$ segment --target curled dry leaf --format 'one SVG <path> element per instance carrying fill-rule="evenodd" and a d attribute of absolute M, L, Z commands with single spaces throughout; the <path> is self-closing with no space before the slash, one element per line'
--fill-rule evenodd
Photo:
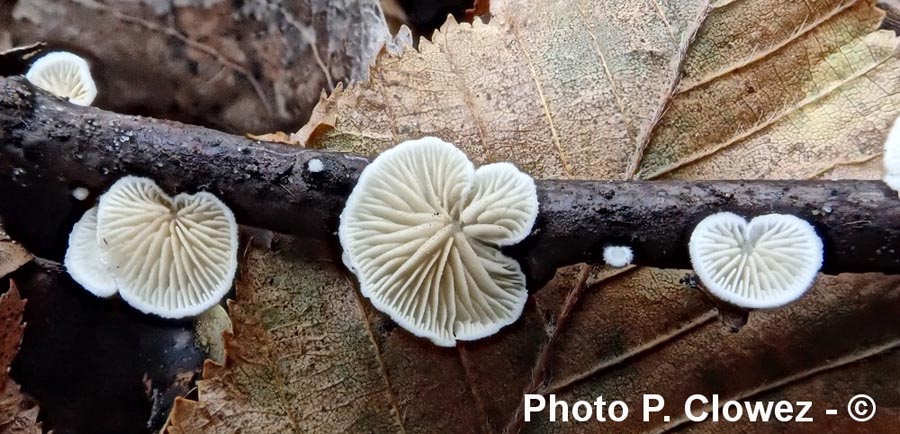
<path fill-rule="evenodd" d="M 233 329 L 232 322 L 227 312 L 222 306 L 217 304 L 198 316 L 194 323 L 194 333 L 195 341 L 206 353 L 209 359 L 221 364 L 225 363 L 225 354 L 224 333 L 233 334 Z"/>
<path fill-rule="evenodd" d="M 26 301 L 22 299 L 14 282 L 10 281 L 10 286 L 8 291 L 0 296 L 0 434 L 41 434 L 41 424 L 37 422 L 39 408 L 31 404 L 19 390 L 19 385 L 8 377 L 9 367 L 19 348 L 24 330 L 23 318 Z"/>
<path fill-rule="evenodd" d="M 490 11 L 490 0 L 474 0 L 471 7 L 465 11 L 465 15 L 466 21 L 471 21 L 478 17 L 489 17 Z"/>
<path fill-rule="evenodd" d="M 460 24 L 450 21 L 428 42 L 399 56 L 382 53 L 366 82 L 340 88 L 323 98 L 299 136 L 304 145 L 374 155 L 404 140 L 431 135 L 456 143 L 478 164 L 509 160 L 534 177 L 735 179 L 871 176 L 868 161 L 878 158 L 888 127 L 900 111 L 900 60 L 895 54 L 899 40 L 890 32 L 877 30 L 884 14 L 869 0 L 822 0 L 817 2 L 676 0 L 665 2 L 494 0 L 489 23 Z M 345 322 L 344 330 L 371 331 L 375 345 L 367 357 L 350 360 L 340 352 L 323 357 L 321 363 L 347 362 L 363 385 L 379 377 L 379 404 L 372 404 L 362 421 L 397 419 L 390 431 L 462 433 L 491 432 L 659 432 L 684 424 L 680 415 L 643 424 L 636 416 L 623 425 L 522 423 L 522 392 L 557 393 L 568 398 L 604 395 L 630 399 L 650 390 L 675 403 L 692 393 L 720 393 L 728 399 L 815 385 L 838 363 L 852 370 L 855 362 L 896 347 L 898 280 L 870 275 L 823 277 L 800 302 L 775 312 L 755 313 L 741 332 L 731 335 L 715 318 L 718 312 L 701 293 L 681 283 L 688 271 L 629 268 L 608 272 L 571 266 L 529 300 L 519 321 L 487 340 L 445 349 L 424 346 L 361 301 L 365 322 Z M 283 362 L 280 373 L 293 379 L 234 377 L 230 363 L 263 358 L 264 351 L 247 352 L 250 345 L 234 345 L 242 351 L 228 360 L 225 371 L 213 370 L 212 390 L 177 414 L 184 427 L 212 426 L 237 410 L 259 410 L 257 402 L 242 401 L 243 391 L 258 388 L 274 393 L 304 371 Z M 300 298 L 279 309 L 238 293 L 236 306 L 271 316 L 306 309 L 330 309 L 330 304 L 300 304 Z M 329 411 L 305 409 L 295 420 L 299 426 L 317 426 L 332 417 Z M 292 274 L 273 273 L 273 279 L 316 279 L 322 270 L 305 271 L 298 264 Z M 716 425 L 699 424 L 680 428 L 716 433 Z M 342 294 L 351 288 L 334 279 Z M 239 328 L 236 323 L 235 343 L 243 342 Z M 262 421 L 274 429 L 286 426 Z"/>
<path fill-rule="evenodd" d="M 31 261 L 33 257 L 21 244 L 10 238 L 1 225 L 0 228 L 0 278 L 4 277 L 10 273 L 16 270 L 23 265 Z"/>
<path fill-rule="evenodd" d="M 269 133 L 260 135 L 248 134 L 247 133 L 247 137 L 254 140 L 266 142 L 286 144 L 289 145 L 293 145 L 298 144 L 291 140 L 291 135 L 283 132 L 279 132 Z"/>

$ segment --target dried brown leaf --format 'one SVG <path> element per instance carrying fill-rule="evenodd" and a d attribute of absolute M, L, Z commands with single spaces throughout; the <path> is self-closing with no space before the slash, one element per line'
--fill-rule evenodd
<path fill-rule="evenodd" d="M 0 331 L 0 386 L 4 386 L 8 380 L 8 369 L 20 346 L 24 329 L 23 318 L 25 302 L 21 297 L 14 283 L 11 281 L 9 290 L 0 296 Z"/>
<path fill-rule="evenodd" d="M 433 134 L 455 143 L 480 162 L 512 161 L 540 177 L 627 178 L 628 166 L 660 114 L 675 83 L 687 43 L 706 13 L 704 1 L 683 0 L 655 8 L 640 2 L 494 2 L 491 23 L 458 24 L 451 19 L 430 41 L 422 41 L 418 51 L 409 51 L 400 57 L 383 53 L 370 73 L 371 82 L 351 85 L 320 103 L 334 119 L 332 130 L 316 136 L 306 145 L 373 155 L 405 139 Z"/>
<path fill-rule="evenodd" d="M 900 347 L 900 337 L 896 331 L 900 325 L 900 276 L 864 275 L 822 276 L 809 294 L 797 303 L 776 311 L 753 312 L 747 325 L 736 334 L 716 321 L 706 321 L 694 330 L 664 344 L 638 358 L 622 361 L 615 344 L 597 350 L 592 345 L 584 348 L 570 347 L 566 354 L 572 357 L 587 359 L 593 356 L 596 364 L 578 370 L 590 374 L 583 381 L 552 389 L 560 400 L 593 399 L 597 396 L 624 400 L 637 415 L 643 410 L 640 400 L 643 393 L 659 393 L 667 400 L 666 412 L 656 414 L 646 423 L 638 416 L 616 424 L 552 424 L 543 417 L 541 421 L 526 426 L 526 432 L 547 432 L 553 427 L 555 432 L 661 432 L 687 423 L 682 412 L 683 404 L 691 394 L 720 394 L 722 400 L 753 398 L 837 367 L 849 365 L 872 355 Z M 598 309 L 586 309 L 576 316 L 573 324 L 583 321 L 587 327 L 598 325 L 609 335 L 624 334 L 625 348 L 641 350 L 639 345 L 630 345 L 634 336 L 641 337 L 642 315 L 640 309 L 633 312 L 631 321 L 605 321 L 601 316 L 612 314 L 617 305 L 609 303 Z M 663 286 L 659 293 L 676 300 L 684 298 L 683 289 Z M 673 314 L 701 318 L 695 310 L 675 307 Z M 574 327 L 567 332 L 576 343 L 584 329 Z M 586 306 L 594 296 L 602 304 L 606 290 L 586 296 Z M 847 400 L 856 393 L 836 389 L 834 393 L 843 392 Z M 827 426 L 829 419 L 820 419 L 819 428 Z M 706 428 L 717 432 L 720 424 Z M 663 416 L 670 416 L 671 421 L 664 421 Z"/>
<path fill-rule="evenodd" d="M 8 375 L 9 367 L 19 348 L 24 330 L 23 318 L 26 301 L 22 299 L 14 282 L 10 281 L 10 287 L 8 291 L 0 296 L 0 434 L 41 434 L 41 425 L 37 422 L 38 408 L 30 403 L 20 391 L 18 386 Z"/>
<path fill-rule="evenodd" d="M 246 134 L 247 137 L 254 140 L 273 143 L 278 143 L 290 145 L 294 145 L 298 144 L 291 139 L 291 135 L 283 132 L 277 132 L 258 135 L 250 134 Z"/>
<path fill-rule="evenodd" d="M 10 273 L 16 270 L 23 265 L 31 261 L 34 257 L 23 246 L 8 236 L 0 225 L 0 278 L 4 277 Z"/>
<path fill-rule="evenodd" d="M 490 13 L 490 0 L 474 0 L 471 7 L 465 11 L 465 21 L 471 21 L 478 17 L 488 17 Z"/>
<path fill-rule="evenodd" d="M 726 71 L 698 72 L 691 82 L 677 94 L 656 129 L 642 161 L 639 175 L 644 178 L 661 177 L 699 179 L 808 178 L 839 163 L 867 158 L 879 154 L 888 127 L 900 112 L 900 95 L 896 91 L 900 60 L 897 56 L 898 38 L 890 31 L 869 32 L 877 28 L 884 14 L 874 8 L 872 2 L 860 0 L 855 2 L 818 2 L 825 17 L 819 21 L 809 16 L 789 35 L 786 44 L 773 51 L 762 46 L 742 55 L 742 65 Z M 710 58 L 727 57 L 733 52 L 727 47 L 695 46 L 690 51 L 687 65 L 699 64 Z M 746 16 L 748 2 L 735 2 L 714 11 L 709 19 L 727 19 L 738 11 Z M 772 16 L 790 15 L 779 11 L 796 7 L 782 1 L 770 7 L 764 1 L 752 6 L 774 11 Z M 809 21 L 818 24 L 807 29 Z"/>
<path fill-rule="evenodd" d="M 237 303 L 231 303 L 229 309 L 234 331 L 233 336 L 225 335 L 227 357 L 224 366 L 207 360 L 202 380 L 198 382 L 199 402 L 178 399 L 166 427 L 169 433 L 231 433 L 237 431 L 261 433 L 303 432 L 310 433 L 343 432 L 394 432 L 399 430 L 399 419 L 379 366 L 379 352 L 372 340 L 358 296 L 341 270 L 331 263 L 306 261 L 280 250 L 265 251 L 251 247 L 242 264 L 242 273 L 237 284 Z"/>
<path fill-rule="evenodd" d="M 824 371 L 779 389 L 755 396 L 751 400 L 765 403 L 783 401 L 795 402 L 815 400 L 807 416 L 823 423 L 770 423 L 765 426 L 766 432 L 772 434 L 842 434 L 858 432 L 875 433 L 889 433 L 897 429 L 897 421 L 900 416 L 900 390 L 896 386 L 895 374 L 900 367 L 900 352 L 895 347 L 885 354 L 855 363 L 848 364 Z M 735 434 L 751 432 L 761 424 L 743 420 L 736 423 L 714 424 L 708 423 L 689 425 L 672 432 L 687 434 Z M 858 393 L 865 393 L 875 401 L 877 408 L 872 420 L 862 423 L 855 421 L 847 415 L 848 403 Z M 828 408 L 838 410 L 836 415 L 827 415 Z"/>

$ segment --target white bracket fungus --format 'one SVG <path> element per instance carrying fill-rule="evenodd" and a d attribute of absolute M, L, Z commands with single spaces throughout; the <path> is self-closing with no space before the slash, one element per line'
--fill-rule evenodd
<path fill-rule="evenodd" d="M 823 257 L 823 243 L 809 223 L 792 215 L 771 214 L 757 217 L 748 222 L 743 218 L 727 211 L 708 216 L 699 223 L 692 233 L 689 244 L 690 257 L 694 270 L 707 290 L 716 297 L 739 307 L 760 309 L 778 307 L 796 300 L 809 289 L 822 265 Z"/>
<path fill-rule="evenodd" d="M 883 158 L 884 166 L 884 174 L 883 181 L 892 189 L 900 193 L 900 118 L 898 118 L 893 125 L 885 141 Z"/>
<path fill-rule="evenodd" d="M 611 267 L 620 268 L 631 264 L 633 257 L 633 252 L 631 248 L 627 246 L 605 246 L 603 253 L 603 258 L 605 263 Z"/>
<path fill-rule="evenodd" d="M 402 143 L 382 154 L 363 171 L 341 215 L 339 234 L 349 267 L 359 279 L 363 295 L 405 329 L 440 346 L 453 346 L 458 341 L 474 340 L 491 335 L 520 317 L 527 296 L 525 278 L 518 263 L 500 252 L 499 247 L 518 243 L 530 233 L 538 211 L 536 188 L 532 179 L 509 163 L 488 164 L 476 170 L 465 154 L 452 145 L 432 136 Z"/>
<path fill-rule="evenodd" d="M 167 318 L 181 318 L 200 314 L 218 302 L 230 289 L 237 266 L 237 226 L 233 214 L 220 200 L 210 193 L 180 194 L 171 199 L 150 179 L 129 176 L 119 180 L 101 197 L 94 218 L 90 210 L 73 229 L 66 257 L 66 266 L 72 277 L 91 292 L 101 296 L 109 296 L 117 291 L 126 302 L 143 312 Z M 114 287 L 100 286 L 104 271 L 114 282 Z"/>
<path fill-rule="evenodd" d="M 41 57 L 33 63 L 26 75 L 26 80 L 58 97 L 67 99 L 74 104 L 89 107 L 97 95 L 97 88 L 91 75 L 89 66 L 86 60 L 72 53 L 66 52 L 51 52 Z"/>

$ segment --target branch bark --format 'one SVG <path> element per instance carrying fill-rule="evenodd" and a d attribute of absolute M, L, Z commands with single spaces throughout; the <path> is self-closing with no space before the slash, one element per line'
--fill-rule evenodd
<path fill-rule="evenodd" d="M 70 105 L 30 86 L 23 78 L 0 79 L 0 197 L 15 197 L 11 204 L 0 200 L 0 210 L 6 218 L 8 229 L 35 225 L 34 220 L 55 209 L 25 217 L 23 208 L 41 208 L 50 196 L 69 193 L 75 187 L 87 187 L 95 197 L 119 177 L 130 174 L 152 177 L 169 192 L 209 190 L 230 205 L 240 223 L 337 244 L 335 234 L 341 209 L 357 178 L 369 160 L 358 156 L 270 144 L 207 129 L 172 122 L 124 115 Z M 719 181 L 709 182 L 651 181 L 622 182 L 538 180 L 540 212 L 533 234 L 508 252 L 522 263 L 535 288 L 551 277 L 559 266 L 601 260 L 604 245 L 627 244 L 635 250 L 635 264 L 659 267 L 690 268 L 686 243 L 695 224 L 711 213 L 728 210 L 750 217 L 773 212 L 794 214 L 811 222 L 825 241 L 824 273 L 861 272 L 900 273 L 900 212 L 899 196 L 879 181 Z M 59 241 L 88 204 L 70 206 L 77 201 L 67 197 L 69 205 L 55 224 L 55 239 Z M 311 159 L 323 161 L 325 170 L 314 173 L 306 168 Z"/>

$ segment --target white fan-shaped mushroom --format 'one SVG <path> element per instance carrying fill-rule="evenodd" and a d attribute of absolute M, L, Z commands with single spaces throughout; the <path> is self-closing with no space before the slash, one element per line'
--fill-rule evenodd
<path fill-rule="evenodd" d="M 100 254 L 97 238 L 97 208 L 93 207 L 86 212 L 74 226 L 69 236 L 68 247 L 64 261 L 65 268 L 73 279 L 88 291 L 99 297 L 109 297 L 115 294 L 117 290 L 115 282 L 108 270 L 98 259 Z"/>
<path fill-rule="evenodd" d="M 97 95 L 97 88 L 91 75 L 89 66 L 86 60 L 72 53 L 66 52 L 51 52 L 40 58 L 33 63 L 26 75 L 28 81 L 60 98 L 66 98 L 73 104 L 85 106 L 91 105 Z"/>
<path fill-rule="evenodd" d="M 694 270 L 707 290 L 713 295 L 729 303 L 746 308 L 771 308 L 781 306 L 797 299 L 809 289 L 822 265 L 823 257 L 823 243 L 809 223 L 792 215 L 771 214 L 757 217 L 747 223 L 745 219 L 732 213 L 723 212 L 708 216 L 696 226 L 691 236 L 689 244 L 690 257 Z"/>
<path fill-rule="evenodd" d="M 527 297 L 525 278 L 518 263 L 500 253 L 499 246 L 513 244 L 523 239 L 530 233 L 538 211 L 536 189 L 532 179 L 508 163 L 489 164 L 476 170 L 466 156 L 453 145 L 435 138 L 429 137 L 402 143 L 382 154 L 364 170 L 341 215 L 339 234 L 348 265 L 359 279 L 362 293 L 406 330 L 442 346 L 453 346 L 457 340 L 474 340 L 493 334 L 519 317 Z"/>
<path fill-rule="evenodd" d="M 603 259 L 606 264 L 612 267 L 619 268 L 624 267 L 630 264 L 634 258 L 633 251 L 629 246 L 606 246 L 603 251 Z"/>
<path fill-rule="evenodd" d="M 894 123 L 885 141 L 883 158 L 884 166 L 884 174 L 883 181 L 893 190 L 900 192 L 900 117 Z"/>
<path fill-rule="evenodd" d="M 169 318 L 178 318 L 200 314 L 219 301 L 230 289 L 237 265 L 237 226 L 232 213 L 220 200 L 210 193 L 203 192 L 192 195 L 180 194 L 173 199 L 164 193 L 152 180 L 135 177 L 125 177 L 116 182 L 100 199 L 97 218 L 97 235 L 102 260 L 115 278 L 121 297 L 128 303 L 141 311 Z"/>

